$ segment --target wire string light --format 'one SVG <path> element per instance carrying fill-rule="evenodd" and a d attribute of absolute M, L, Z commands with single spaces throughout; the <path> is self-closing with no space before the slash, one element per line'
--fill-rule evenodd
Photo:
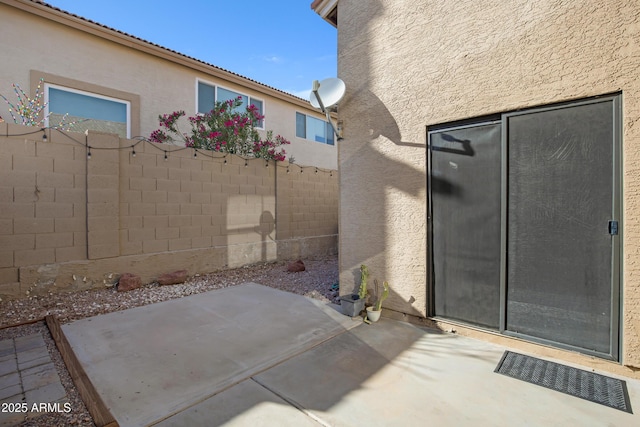
<path fill-rule="evenodd" d="M 85 132 L 85 141 L 81 142 L 57 127 L 52 126 L 37 129 L 33 131 L 19 134 L 6 134 L 5 137 L 11 137 L 31 135 L 42 132 L 42 142 L 48 142 L 47 130 L 55 130 L 67 138 L 80 145 L 85 147 L 87 151 L 86 158 L 92 159 L 92 150 L 131 150 L 131 157 L 135 158 L 137 153 L 136 146 L 141 143 L 146 144 L 163 153 L 164 161 L 168 161 L 168 154 L 193 148 L 191 147 L 178 147 L 167 149 L 159 144 L 150 141 L 145 137 L 139 136 L 131 138 L 137 141 L 129 145 L 117 147 L 93 147 L 89 145 L 87 132 Z M 222 159 L 222 163 L 226 166 L 229 162 L 228 157 L 231 153 L 220 155 L 208 152 L 208 150 L 202 151 L 194 148 L 193 158 L 197 158 L 203 156 L 214 160 L 218 160 Z M 314 166 L 309 166 L 297 165 L 300 169 L 300 173 L 304 175 L 304 169 L 309 168 L 313 168 L 316 175 L 320 173 L 328 173 L 330 177 L 333 177 L 333 170 L 329 169 L 324 169 Z M 274 162 L 276 169 L 281 167 L 286 169 L 287 174 L 291 174 L 291 166 L 294 162 L 290 161 L 288 163 L 280 162 Z M 245 168 L 247 168 L 249 158 L 232 154 L 243 159 Z M 265 168 L 269 168 L 270 160 L 265 160 Z"/>

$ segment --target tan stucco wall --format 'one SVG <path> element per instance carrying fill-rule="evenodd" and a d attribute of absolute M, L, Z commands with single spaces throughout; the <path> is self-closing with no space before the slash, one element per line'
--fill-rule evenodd
<path fill-rule="evenodd" d="M 12 102 L 16 101 L 11 84 L 16 83 L 33 96 L 39 78 L 42 73 L 128 93 L 139 97 L 139 119 L 133 116 L 132 136 L 147 136 L 158 127 L 158 115 L 182 109 L 192 116 L 196 108 L 196 82 L 198 78 L 265 101 L 265 128 L 288 139 L 293 143 L 285 149 L 299 164 L 331 169 L 337 168 L 337 148 L 295 137 L 295 112 L 299 111 L 322 119 L 323 115 L 307 106 L 307 102 L 281 94 L 274 96 L 274 91 L 227 73 L 228 79 L 224 78 L 225 73 L 219 70 L 209 73 L 206 66 L 161 49 L 148 47 L 149 54 L 139 49 L 142 42 L 133 40 L 125 45 L 111 41 L 108 37 L 114 37 L 113 32 L 57 12 L 50 12 L 49 8 L 26 1 L 7 0 L 7 4 L 0 3 L 0 23 L 3 35 L 0 41 L 0 56 L 3 60 L 0 76 L 0 92 Z M 21 3 L 27 4 L 27 10 L 42 13 L 43 17 L 8 6 Z M 3 101 L 0 105 L 0 116 L 11 121 L 7 106 Z M 95 31 L 98 27 L 100 36 L 69 26 L 68 23 Z M 159 50 L 163 55 L 175 58 L 179 63 L 159 57 L 154 53 Z M 52 15 L 66 24 L 49 19 Z M 118 35 L 119 41 L 127 36 Z"/>
<path fill-rule="evenodd" d="M 358 265 L 366 262 L 373 276 L 389 280 L 393 291 L 387 305 L 392 309 L 420 316 L 426 316 L 427 237 L 426 126 L 511 110 L 621 91 L 623 103 L 623 275 L 622 363 L 640 367 L 640 182 L 637 165 L 640 161 L 640 81 L 637 76 L 640 65 L 640 7 L 636 2 L 612 0 L 588 0 L 565 2 L 546 0 L 419 2 L 404 0 L 340 0 L 338 7 L 339 77 L 346 81 L 347 93 L 338 113 L 344 124 L 344 139 L 339 147 L 340 185 L 340 276 L 342 293 L 355 286 Z"/>
<path fill-rule="evenodd" d="M 112 285 L 124 271 L 138 274 L 146 284 L 165 272 L 186 268 L 190 275 L 254 263 L 328 255 L 337 253 L 337 210 L 338 172 L 308 169 L 302 174 L 299 166 L 278 163 L 255 159 L 245 160 L 236 156 L 214 156 L 202 151 L 195 158 L 191 149 L 120 138 L 116 135 L 94 132 L 87 135 L 47 130 L 48 139 L 44 142 L 40 128 L 3 123 L 0 127 L 0 278 L 0 300 L 50 292 L 73 290 Z M 92 149 L 88 160 L 86 144 Z"/>

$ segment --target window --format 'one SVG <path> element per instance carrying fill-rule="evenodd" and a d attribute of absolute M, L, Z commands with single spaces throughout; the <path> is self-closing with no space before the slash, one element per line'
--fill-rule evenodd
<path fill-rule="evenodd" d="M 116 134 L 123 138 L 130 138 L 130 102 L 65 87 L 45 84 L 48 120 L 47 126 L 57 126 L 67 114 L 64 123 L 71 124 L 65 127 L 73 132 L 83 132 L 87 130 L 92 130 Z"/>
<path fill-rule="evenodd" d="M 331 125 L 326 121 L 300 113 L 296 112 L 296 136 L 299 137 L 330 145 L 334 145 L 334 134 Z"/>
<path fill-rule="evenodd" d="M 206 84 L 198 81 L 198 94 L 197 92 L 198 100 L 198 104 L 197 113 L 207 113 L 212 109 L 215 104 L 215 87 Z"/>
<path fill-rule="evenodd" d="M 242 95 L 236 92 L 222 88 L 218 87 L 217 90 L 217 101 L 225 101 L 234 100 L 239 97 L 242 99 L 242 104 L 235 110 L 241 111 L 245 110 L 247 106 L 248 98 L 246 95 Z"/>
<path fill-rule="evenodd" d="M 242 97 L 242 105 L 238 107 L 238 111 L 245 111 L 248 106 L 253 105 L 258 109 L 260 115 L 264 115 L 264 101 L 227 89 L 200 81 L 197 81 L 197 101 L 198 113 L 206 113 L 210 111 L 214 108 L 216 101 L 226 101 Z M 264 128 L 264 119 L 254 124 L 257 128 Z"/>

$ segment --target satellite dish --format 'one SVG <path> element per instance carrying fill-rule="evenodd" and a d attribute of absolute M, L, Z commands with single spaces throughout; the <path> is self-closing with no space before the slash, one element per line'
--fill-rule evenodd
<path fill-rule="evenodd" d="M 345 94 L 346 87 L 344 82 L 338 78 L 329 78 L 321 81 L 314 81 L 312 91 L 310 95 L 310 102 L 313 107 L 323 109 L 333 107 L 341 101 Z"/>
<path fill-rule="evenodd" d="M 341 101 L 345 94 L 346 87 L 344 82 L 338 78 L 329 78 L 319 82 L 318 80 L 313 81 L 312 91 L 310 95 L 310 103 L 315 108 L 319 108 L 326 116 L 327 120 L 338 140 L 342 140 L 341 129 L 337 130 L 333 123 L 329 110 L 332 107 L 336 105 Z"/>

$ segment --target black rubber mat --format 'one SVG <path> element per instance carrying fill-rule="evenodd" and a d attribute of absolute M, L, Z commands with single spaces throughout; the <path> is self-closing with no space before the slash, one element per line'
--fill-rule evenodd
<path fill-rule="evenodd" d="M 495 372 L 554 390 L 623 411 L 633 414 L 625 381 L 582 370 L 516 353 L 505 351 L 504 355 L 496 368 Z"/>

